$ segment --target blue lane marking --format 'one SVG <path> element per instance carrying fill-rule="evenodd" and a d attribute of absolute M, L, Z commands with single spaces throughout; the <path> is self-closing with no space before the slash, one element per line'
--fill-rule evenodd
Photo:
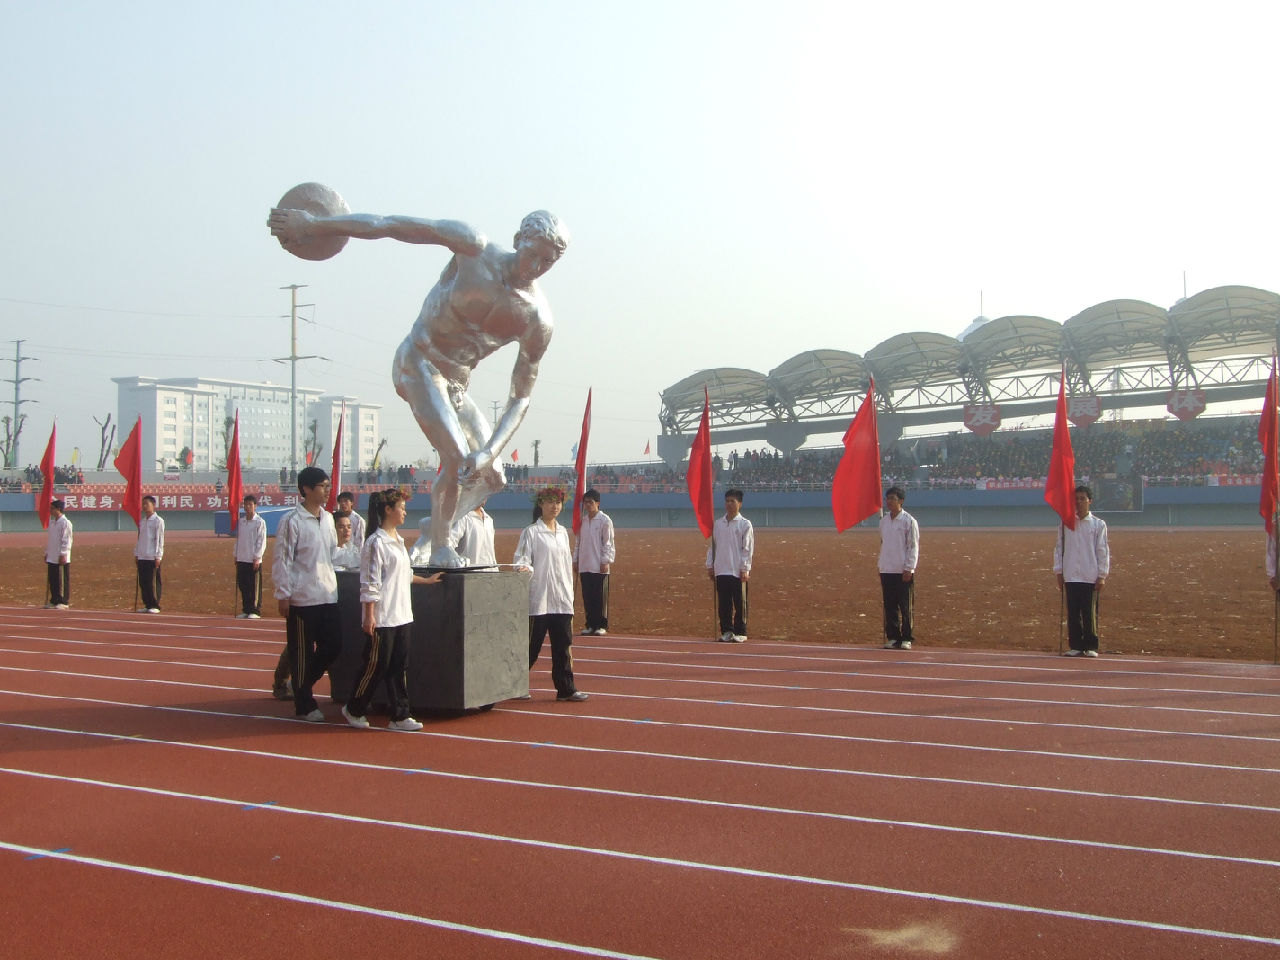
<path fill-rule="evenodd" d="M 34 854 L 23 859 L 30 861 L 44 859 L 50 854 Z M 59 848 L 48 853 L 63 853 L 70 852 L 72 848 L 67 847 L 65 848 Z"/>
<path fill-rule="evenodd" d="M 245 805 L 240 809 L 247 811 L 276 805 L 277 801 L 266 801 L 264 802 Z"/>

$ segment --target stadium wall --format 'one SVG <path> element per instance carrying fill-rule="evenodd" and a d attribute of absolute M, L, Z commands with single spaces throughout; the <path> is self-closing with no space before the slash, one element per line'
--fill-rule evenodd
<path fill-rule="evenodd" d="M 1112 526 L 1169 527 L 1258 525 L 1258 486 L 1190 486 L 1186 487 L 1146 487 L 1142 511 L 1111 511 L 1099 513 Z M 1033 527 L 1050 525 L 1052 516 L 1039 490 L 909 490 L 906 508 L 924 525 L 936 527 Z M 687 496 L 682 493 L 604 493 L 602 506 L 619 528 L 693 528 L 696 522 Z M 747 492 L 743 510 L 757 527 L 831 527 L 830 494 L 816 493 Z M 32 493 L 4 493 L 0 495 L 0 532 L 32 532 L 40 529 Z M 519 529 L 531 522 L 531 505 L 528 494 L 504 492 L 491 498 L 487 507 L 499 529 Z M 68 511 L 78 531 L 134 530 L 133 520 L 119 510 Z M 214 530 L 213 510 L 161 510 L 169 530 Z M 412 530 L 429 511 L 429 496 L 419 493 L 410 500 L 407 526 Z M 719 510 L 724 489 L 717 485 L 714 498 Z"/>

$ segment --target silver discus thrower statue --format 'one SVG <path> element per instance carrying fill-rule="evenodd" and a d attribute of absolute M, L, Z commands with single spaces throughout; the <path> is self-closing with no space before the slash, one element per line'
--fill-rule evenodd
<path fill-rule="evenodd" d="M 367 239 L 390 238 L 409 243 L 445 245 L 453 255 L 423 303 L 422 309 L 394 358 L 391 377 L 397 392 L 409 405 L 422 431 L 441 458 L 441 469 L 432 488 L 430 566 L 459 567 L 466 563 L 448 543 L 450 525 L 506 485 L 500 457 L 526 414 L 539 366 L 553 333 L 552 313 L 536 281 L 556 263 L 570 242 L 567 227 L 553 215 L 541 210 L 526 215 L 514 239 L 514 251 L 490 242 L 473 227 L 459 221 L 348 213 L 340 195 L 318 184 L 303 184 L 288 192 L 266 222 L 285 250 L 307 259 L 326 259 L 340 251 L 348 238 Z M 494 429 L 467 392 L 472 369 L 483 359 L 512 341 L 519 344 L 508 400 Z"/>

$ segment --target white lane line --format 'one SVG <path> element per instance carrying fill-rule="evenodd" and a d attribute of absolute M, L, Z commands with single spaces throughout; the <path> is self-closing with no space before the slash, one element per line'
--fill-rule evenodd
<path fill-rule="evenodd" d="M 1136 703 L 1115 703 L 1035 698 L 1022 698 L 908 691 L 898 691 L 863 688 L 830 687 L 753 683 L 740 681 L 687 678 L 672 676 L 643 677 L 632 674 L 613 674 L 593 672 L 582 676 L 650 683 L 678 683 L 718 687 L 744 688 L 750 690 L 781 690 L 810 693 L 833 693 L 863 696 L 1006 704 L 1033 707 L 1073 707 L 1082 709 L 1147 711 L 1215 716 L 1257 718 L 1273 721 L 1280 719 L 1280 714 L 1272 713 L 1155 705 Z M 594 662 L 574 655 L 574 665 Z"/>
<path fill-rule="evenodd" d="M 333 900 L 246 884 L 58 851 L 50 851 L 0 840 L 0 849 L 48 860 L 52 859 L 203 886 L 384 919 L 397 920 L 453 932 L 466 933 L 486 938 L 525 944 L 610 960 L 655 960 L 655 958 L 466 924 L 349 902 Z"/>
<path fill-rule="evenodd" d="M 1043 843 L 1074 847 L 1280 869 L 1280 861 L 1268 859 L 1072 838 L 876 817 L 757 804 L 625 791 L 594 791 L 619 799 L 636 799 L 700 807 L 876 826 L 1034 843 Z M 11 767 L 0 767 L 1 774 L 59 782 L 72 783 L 159 796 L 198 799 L 244 807 L 268 806 L 260 802 L 219 798 L 157 788 Z M 470 831 L 341 814 L 293 807 L 272 802 L 270 808 L 338 819 L 469 836 L 477 835 Z M 374 765 L 379 771 L 400 774 L 424 772 L 408 768 Z M 554 785 L 504 779 L 497 782 L 505 786 L 516 784 L 555 789 Z M 490 778 L 471 778 L 463 777 L 488 782 Z M 503 837 L 514 842 L 517 838 Z"/>
<path fill-rule="evenodd" d="M 646 665 L 673 669 L 757 673 L 767 675 L 810 676 L 875 680 L 899 680 L 934 684 L 943 683 L 1029 687 L 1041 687 L 1053 690 L 1079 690 L 1091 693 L 1163 693 L 1228 697 L 1245 697 L 1280 700 L 1280 693 L 1214 688 L 1135 686 L 1113 684 L 1052 682 L 1044 680 L 1024 680 L 978 677 L 944 676 L 841 669 L 823 670 L 805 667 L 795 668 L 770 665 L 737 665 L 713 661 L 695 663 L 667 660 L 640 660 L 633 657 L 623 657 L 614 659 L 581 657 L 575 649 L 575 662 L 603 663 L 618 666 Z M 1072 679 L 1079 680 L 1100 675 L 1095 671 L 1072 671 Z M 628 648 L 594 648 L 596 652 L 612 652 Z M 633 650 L 632 653 L 663 655 L 656 651 Z M 1280 680 L 1279 676 L 1269 679 Z"/>
<path fill-rule="evenodd" d="M 1073 760 L 1251 773 L 1280 774 L 1280 768 L 1249 766 L 1195 761 L 1040 750 L 912 739 L 878 737 L 869 739 L 873 743 L 1000 755 L 1043 757 L 1059 760 Z M 0 688 L 0 693 L 20 697 L 121 706 L 146 710 L 150 709 L 210 716 L 243 718 L 254 716 L 236 712 L 194 709 L 169 705 L 145 704 L 107 700 L 99 698 L 66 696 Z M 672 754 L 633 752 L 637 755 L 686 759 L 699 759 L 703 762 L 730 763 L 744 763 L 786 769 L 809 769 L 765 764 L 755 761 L 744 761 L 714 758 L 695 758 Z M 731 705 L 781 710 L 806 709 L 827 712 L 847 712 L 834 708 L 798 708 L 787 706 L 735 702 Z M 497 741 L 486 738 L 474 738 L 461 735 L 428 732 L 423 735 L 453 738 L 479 742 L 536 743 L 532 741 Z M 601 748 L 578 747 L 555 743 L 554 748 L 568 750 L 592 750 Z M 605 750 L 601 752 L 625 755 L 634 751 Z M 632 695 L 596 694 L 602 697 L 616 696 L 631 699 Z M 702 704 L 706 701 L 688 701 Z"/>
<path fill-rule="evenodd" d="M 418 773 L 437 778 L 647 800 L 716 805 L 723 802 L 668 795 L 468 774 L 437 769 L 418 769 L 339 759 L 314 757 L 126 734 L 0 721 L 0 727 L 208 751 L 244 756 L 289 760 L 348 769 Z M 1055 787 L 851 769 L 804 766 L 675 754 L 639 754 L 649 759 L 669 759 L 697 764 L 716 764 L 757 768 L 786 773 L 818 774 L 915 783 L 928 783 L 1108 800 L 1124 800 L 1184 807 L 1270 813 L 1280 813 L 1280 807 L 1133 794 L 1123 794 Z M 497 746 L 532 747 L 543 751 L 556 745 L 543 742 L 469 738 L 458 734 L 419 733 L 426 736 Z M 174 708 L 178 712 L 306 725 L 308 729 L 321 731 L 304 721 L 279 717 L 248 717 L 211 711 Z M 609 755 L 623 752 L 606 748 L 560 748 Z M 118 706 L 141 706 L 107 701 L 88 701 Z M 346 728 L 330 724 L 329 729 L 346 732 Z"/>
<path fill-rule="evenodd" d="M 943 903 L 1000 911 L 1088 922 L 1232 941 L 1280 946 L 1280 938 L 1045 907 L 891 887 L 665 857 L 644 856 L 621 851 L 400 823 L 398 827 L 504 843 L 743 877 Z M 78 855 L 64 851 L 46 850 L 0 840 L 0 848 L 42 859 L 57 859 L 200 884 L 207 886 L 401 920 L 500 939 L 507 939 L 596 956 L 632 959 L 631 955 L 461 924 L 316 897 Z M 331 814 L 319 814 L 295 808 L 283 808 L 275 804 L 256 807 L 260 811 L 323 816 L 363 823 L 377 823 L 368 818 Z M 189 795 L 196 799 L 229 802 Z"/>

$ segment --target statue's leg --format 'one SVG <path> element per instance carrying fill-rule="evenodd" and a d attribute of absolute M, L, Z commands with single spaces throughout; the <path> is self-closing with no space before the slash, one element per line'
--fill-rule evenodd
<path fill-rule="evenodd" d="M 491 495 L 501 491 L 505 486 L 505 477 L 500 458 L 495 458 L 488 466 L 463 482 L 455 509 L 454 519 L 464 516 L 481 504 Z M 457 411 L 459 421 L 471 450 L 478 450 L 487 443 L 491 435 L 491 429 L 487 420 L 471 398 L 464 395 Z"/>
<path fill-rule="evenodd" d="M 448 382 L 407 340 L 397 352 L 393 369 L 393 382 L 399 395 L 408 403 L 424 435 L 440 456 L 442 467 L 432 486 L 431 553 L 429 563 L 433 566 L 452 567 L 465 566 L 463 560 L 448 543 L 449 528 L 457 505 L 460 491 L 459 473 L 470 450 L 468 437 L 449 398 Z"/>

